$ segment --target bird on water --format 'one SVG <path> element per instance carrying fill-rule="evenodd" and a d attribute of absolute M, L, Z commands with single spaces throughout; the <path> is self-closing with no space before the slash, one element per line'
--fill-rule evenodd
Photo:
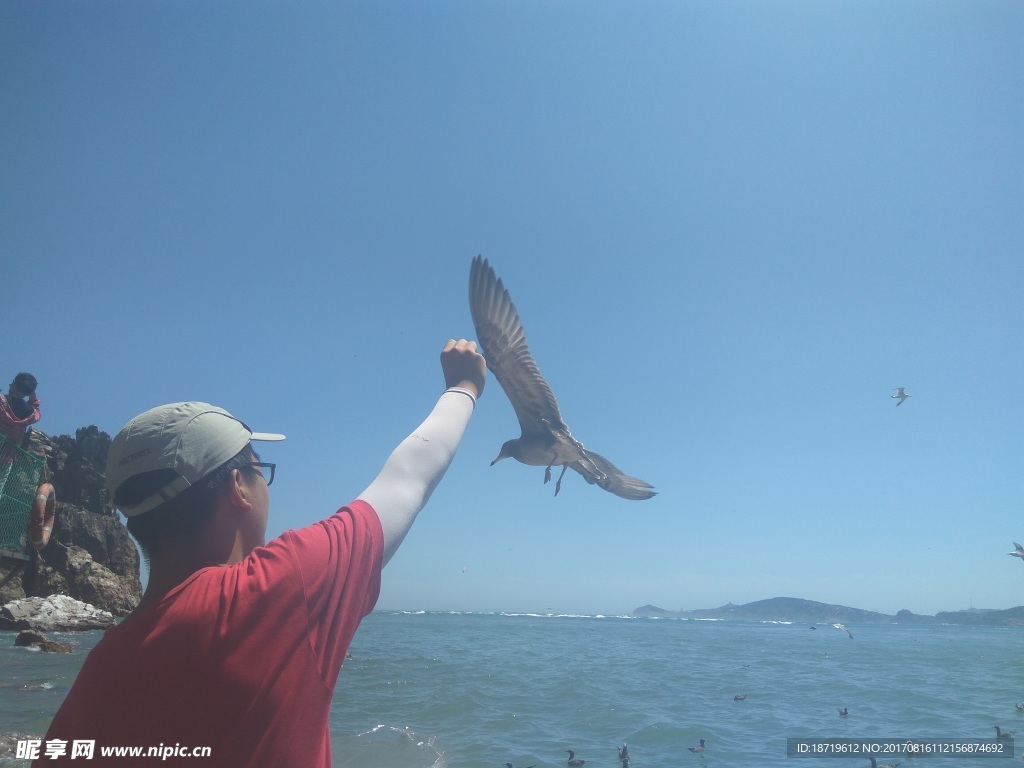
<path fill-rule="evenodd" d="M 557 496 L 565 471 L 570 468 L 582 475 L 587 481 L 623 498 L 634 500 L 648 499 L 657 494 L 649 483 L 625 474 L 604 457 L 587 449 L 573 436 L 562 419 L 555 396 L 540 372 L 528 347 L 521 320 L 508 292 L 486 259 L 478 255 L 472 262 L 469 286 L 470 307 L 478 342 L 482 345 L 487 365 L 506 393 L 520 422 L 521 436 L 505 442 L 491 465 L 510 456 L 527 465 L 545 467 L 545 483 L 550 482 L 552 466 L 563 467 L 554 489 Z"/>
<path fill-rule="evenodd" d="M 698 746 L 694 746 L 688 747 L 689 751 L 696 753 L 703 752 L 706 750 L 705 743 L 705 739 L 701 738 Z"/>
<path fill-rule="evenodd" d="M 623 743 L 622 747 L 617 747 L 619 762 L 620 760 L 623 768 L 629 768 L 630 758 L 628 751 L 628 747 L 626 743 Z"/>
<path fill-rule="evenodd" d="M 994 726 L 996 733 L 996 739 L 1013 739 L 1015 731 L 1002 731 L 999 725 Z"/>
<path fill-rule="evenodd" d="M 872 768 L 897 768 L 900 764 L 899 762 L 893 763 L 877 763 L 877 759 L 872 756 L 869 756 Z"/>
<path fill-rule="evenodd" d="M 575 754 L 573 750 L 565 750 L 568 752 L 569 756 L 567 763 L 568 766 L 575 768 L 579 766 L 584 766 L 585 760 L 575 758 Z"/>

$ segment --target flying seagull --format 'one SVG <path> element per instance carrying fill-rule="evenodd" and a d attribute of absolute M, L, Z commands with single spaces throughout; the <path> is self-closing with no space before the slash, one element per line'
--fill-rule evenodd
<path fill-rule="evenodd" d="M 1015 551 L 1007 554 L 1011 556 L 1015 556 L 1020 558 L 1024 561 L 1024 548 L 1020 543 L 1014 542 Z"/>
<path fill-rule="evenodd" d="M 488 367 L 504 389 L 520 421 L 521 437 L 505 442 L 492 464 L 510 456 L 527 465 L 546 467 L 544 483 L 550 482 L 552 466 L 563 467 L 554 489 L 557 496 L 565 471 L 570 467 L 591 483 L 623 498 L 634 500 L 650 499 L 656 493 L 651 485 L 637 478 L 626 475 L 605 458 L 584 448 L 572 435 L 561 417 L 555 396 L 540 372 L 529 350 L 521 321 L 509 294 L 486 259 L 478 255 L 472 262 L 469 287 L 470 308 L 478 340 L 483 347 Z"/>
<path fill-rule="evenodd" d="M 890 397 L 899 400 L 897 406 L 901 405 L 905 400 L 912 395 L 907 394 L 904 387 L 899 387 L 895 389 L 896 394 L 895 394 Z"/>
<path fill-rule="evenodd" d="M 839 623 L 834 623 L 832 626 L 837 629 L 844 631 L 847 633 L 850 639 L 853 639 L 853 635 L 851 631 L 844 626 L 843 624 Z"/>

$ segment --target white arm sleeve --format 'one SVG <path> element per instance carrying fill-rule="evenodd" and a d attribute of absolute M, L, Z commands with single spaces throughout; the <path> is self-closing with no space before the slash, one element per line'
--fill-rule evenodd
<path fill-rule="evenodd" d="M 475 406 L 475 397 L 466 390 L 452 387 L 444 392 L 425 421 L 395 449 L 374 481 L 358 497 L 372 506 L 380 519 L 384 537 L 384 564 L 388 562 L 400 545 L 420 510 L 423 508 L 453 459 Z"/>

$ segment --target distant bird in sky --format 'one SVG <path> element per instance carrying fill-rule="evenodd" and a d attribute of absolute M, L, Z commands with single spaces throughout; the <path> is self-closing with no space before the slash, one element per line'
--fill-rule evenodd
<path fill-rule="evenodd" d="M 1007 554 L 1011 556 L 1015 556 L 1020 558 L 1024 561 L 1024 548 L 1020 543 L 1014 542 L 1015 551 Z"/>
<path fill-rule="evenodd" d="M 892 395 L 891 397 L 899 400 L 897 406 L 901 405 L 905 400 L 911 396 L 905 392 L 905 387 L 899 387 L 895 389 L 896 394 Z"/>
<path fill-rule="evenodd" d="M 585 760 L 575 758 L 575 754 L 573 750 L 565 750 L 569 753 L 569 758 L 567 761 L 567 765 L 575 768 L 579 766 L 584 766 Z"/>
<path fill-rule="evenodd" d="M 836 623 L 832 625 L 835 628 L 846 632 L 851 640 L 853 639 L 853 635 L 851 631 L 844 626 L 844 625 L 840 623 Z"/>
<path fill-rule="evenodd" d="M 486 259 L 478 255 L 472 262 L 469 286 L 470 309 L 478 340 L 483 348 L 488 367 L 504 389 L 520 422 L 521 436 L 505 442 L 492 464 L 510 456 L 527 465 L 546 467 L 544 483 L 550 482 L 552 466 L 563 467 L 554 489 L 557 496 L 566 469 L 571 468 L 583 476 L 587 481 L 623 498 L 634 500 L 650 499 L 656 493 L 649 483 L 625 474 L 602 456 L 586 449 L 571 433 L 562 419 L 555 396 L 540 372 L 528 347 L 522 323 L 508 292 Z"/>
<path fill-rule="evenodd" d="M 689 751 L 696 753 L 705 751 L 705 739 L 701 738 L 700 741 L 699 746 L 695 746 L 688 747 Z"/>

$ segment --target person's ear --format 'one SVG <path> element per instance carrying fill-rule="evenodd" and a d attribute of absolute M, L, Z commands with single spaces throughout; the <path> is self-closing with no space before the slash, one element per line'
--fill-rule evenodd
<path fill-rule="evenodd" d="M 232 472 L 226 484 L 225 483 L 227 500 L 232 508 L 251 510 L 253 506 L 252 501 L 252 492 L 242 471 L 236 468 Z"/>

